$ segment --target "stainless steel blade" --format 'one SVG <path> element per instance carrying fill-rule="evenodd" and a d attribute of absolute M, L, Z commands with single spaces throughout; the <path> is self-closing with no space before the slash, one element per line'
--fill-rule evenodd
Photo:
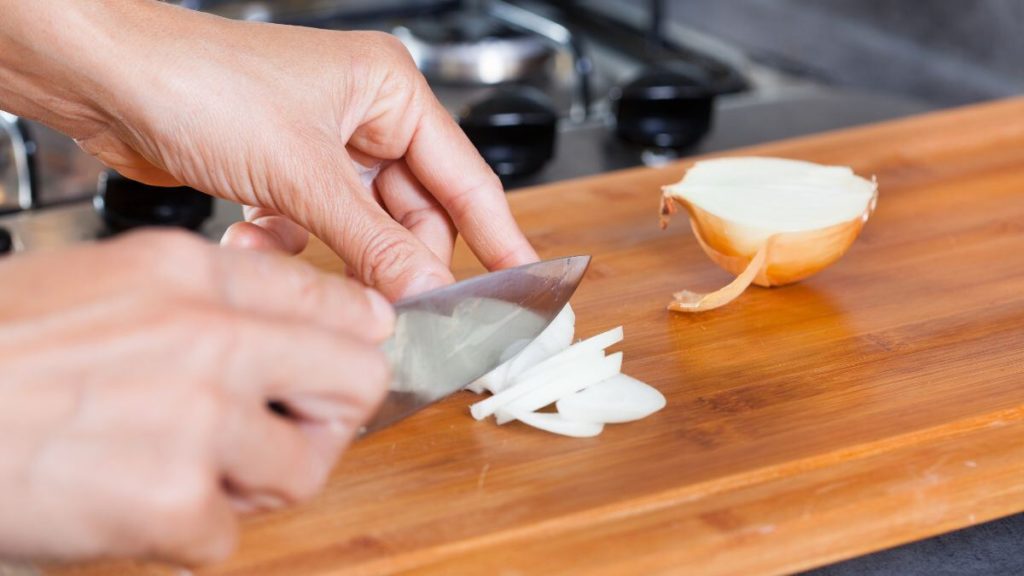
<path fill-rule="evenodd" d="M 483 275 L 400 302 L 396 306 L 397 320 L 394 334 L 384 347 L 392 366 L 393 374 L 391 388 L 379 411 L 361 431 L 365 434 L 395 423 L 430 404 L 459 390 L 496 367 L 516 351 L 539 335 L 570 300 L 589 264 L 590 256 L 575 256 L 536 263 Z"/>

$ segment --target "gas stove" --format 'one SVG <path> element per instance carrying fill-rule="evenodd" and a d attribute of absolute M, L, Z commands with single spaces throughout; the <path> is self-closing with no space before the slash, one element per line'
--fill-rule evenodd
<path fill-rule="evenodd" d="M 560 2 L 488 0 L 468 1 L 388 0 L 181 0 L 180 4 L 230 17 L 342 30 L 369 29 L 390 32 L 404 43 L 439 98 L 512 193 L 520 187 L 634 166 L 662 164 L 683 155 L 709 152 L 920 112 L 927 106 L 891 96 L 837 89 L 767 66 L 739 50 L 682 23 L 665 21 L 661 0 L 639 3 L 591 0 Z M 97 239 L 142 225 L 170 225 L 191 228 L 214 240 L 241 215 L 240 207 L 187 189 L 168 191 L 135 183 L 107 171 L 69 139 L 35 123 L 4 114 L 0 118 L 0 252 L 29 250 Z"/>

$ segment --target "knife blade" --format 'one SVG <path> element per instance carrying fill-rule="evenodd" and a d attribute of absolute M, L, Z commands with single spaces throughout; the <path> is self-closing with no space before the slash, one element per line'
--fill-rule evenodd
<path fill-rule="evenodd" d="M 361 430 L 361 436 L 390 425 L 459 390 L 496 367 L 540 334 L 570 300 L 589 264 L 590 256 L 574 256 L 540 262 L 486 274 L 404 300 L 396 304 L 395 334 L 383 345 L 392 369 L 392 380 L 389 391 L 379 410 Z"/>

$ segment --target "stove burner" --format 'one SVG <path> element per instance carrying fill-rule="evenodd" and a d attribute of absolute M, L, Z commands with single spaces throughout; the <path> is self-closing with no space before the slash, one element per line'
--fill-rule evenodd
<path fill-rule="evenodd" d="M 146 226 L 168 226 L 196 230 L 213 214 L 213 198 L 189 187 L 160 187 L 147 185 L 124 177 L 111 170 L 101 177 L 98 194 L 94 200 L 95 207 L 111 234 Z"/>
<path fill-rule="evenodd" d="M 10 231 L 0 226 L 0 255 L 4 255 L 13 251 L 14 247 L 14 240 Z"/>
<path fill-rule="evenodd" d="M 715 95 L 710 78 L 704 70 L 681 62 L 663 64 L 645 69 L 635 78 L 624 85 L 613 90 L 610 97 L 616 117 L 615 130 L 617 137 L 626 142 L 648 148 L 671 149 L 679 150 L 693 145 L 707 134 L 711 126 Z"/>
<path fill-rule="evenodd" d="M 429 20 L 421 19 L 394 29 L 393 33 L 403 42 L 426 77 L 433 82 L 466 85 L 491 85 L 540 77 L 548 74 L 556 49 L 542 37 L 515 29 L 486 14 L 475 12 L 463 13 L 459 12 L 437 19 Z"/>
<path fill-rule="evenodd" d="M 553 157 L 556 138 L 557 113 L 549 98 L 538 90 L 523 86 L 505 86 L 497 89 L 491 94 L 470 106 L 460 114 L 460 125 L 486 161 L 501 178 L 520 177 L 537 172 Z"/>

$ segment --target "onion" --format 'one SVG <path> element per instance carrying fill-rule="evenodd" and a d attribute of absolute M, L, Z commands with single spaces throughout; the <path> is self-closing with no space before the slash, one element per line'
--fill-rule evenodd
<path fill-rule="evenodd" d="M 605 349 L 623 340 L 623 328 L 620 326 L 574 344 L 565 350 L 524 371 L 514 382 L 520 378 L 525 379 L 552 369 L 580 361 L 587 361 L 594 356 L 603 357 Z"/>
<path fill-rule="evenodd" d="M 518 419 L 525 424 L 549 432 L 566 436 L 577 437 L 591 437 L 596 436 L 602 432 L 604 427 L 603 423 L 567 419 L 556 413 L 530 412 L 518 415 Z"/>
<path fill-rule="evenodd" d="M 561 365 L 562 369 L 575 368 L 570 375 L 552 379 L 548 385 L 538 387 L 514 400 L 496 411 L 498 425 L 517 419 L 523 413 L 534 411 L 556 402 L 563 397 L 574 393 L 620 373 L 623 353 L 619 352 L 602 358 L 597 362 L 588 361 L 577 365 Z"/>
<path fill-rule="evenodd" d="M 694 233 L 704 252 L 718 265 L 738 277 L 720 290 L 705 294 L 683 291 L 676 293 L 668 308 L 677 311 L 693 312 L 713 309 L 728 303 L 740 295 L 751 283 L 766 287 L 784 285 L 806 278 L 838 260 L 854 241 L 875 207 L 877 200 L 877 183 L 854 174 L 849 167 L 819 165 L 802 161 L 774 158 L 741 157 L 698 161 L 678 183 L 663 187 L 662 226 L 666 226 L 677 202 L 688 212 Z"/>
<path fill-rule="evenodd" d="M 571 345 L 575 317 L 568 305 L 543 333 L 531 342 L 514 344 L 505 354 L 506 362 L 467 388 L 479 392 L 490 390 L 493 395 L 471 405 L 470 412 L 475 419 L 482 420 L 494 414 L 499 425 L 515 420 L 544 431 L 572 437 L 591 437 L 601 433 L 606 423 L 625 422 L 645 417 L 665 406 L 665 399 L 657 390 L 637 380 L 621 374 L 622 352 L 605 355 L 606 349 L 623 340 L 623 330 L 620 326 Z M 559 410 L 555 413 L 537 411 L 553 403 Z"/>
<path fill-rule="evenodd" d="M 576 393 L 562 398 L 556 402 L 558 413 L 567 420 L 606 423 L 622 423 L 644 418 L 663 408 L 666 404 L 665 397 L 656 389 L 625 374 L 618 374 L 612 377 L 588 387 Z"/>
<path fill-rule="evenodd" d="M 551 369 L 539 372 L 521 380 L 498 393 L 472 405 L 469 410 L 475 419 L 482 420 L 526 395 L 547 387 L 561 380 L 572 379 L 578 375 L 581 367 L 587 364 L 591 365 L 604 359 L 604 352 L 600 350 L 583 355 L 577 355 L 579 362 L 569 362 L 563 363 Z"/>
<path fill-rule="evenodd" d="M 507 358 L 505 362 L 487 374 L 470 384 L 465 388 L 479 394 L 486 390 L 496 393 L 504 389 L 520 374 L 527 369 L 569 347 L 574 335 L 575 315 L 570 305 L 566 305 L 538 337 L 531 342 L 517 342 L 506 353 Z"/>

